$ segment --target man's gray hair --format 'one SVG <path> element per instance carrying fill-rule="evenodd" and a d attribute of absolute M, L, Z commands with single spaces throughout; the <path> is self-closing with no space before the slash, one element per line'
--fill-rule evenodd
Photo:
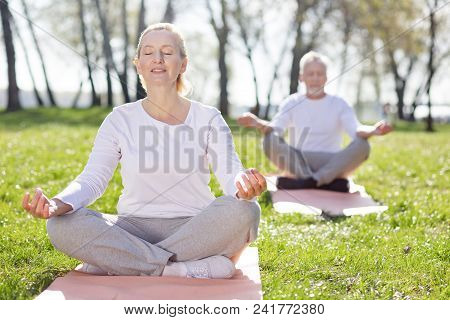
<path fill-rule="evenodd" d="M 313 61 L 317 61 L 323 64 L 327 70 L 330 63 L 330 61 L 328 57 L 324 55 L 314 51 L 309 51 L 302 57 L 299 64 L 300 68 L 300 74 L 302 74 L 304 70 L 305 65 Z"/>

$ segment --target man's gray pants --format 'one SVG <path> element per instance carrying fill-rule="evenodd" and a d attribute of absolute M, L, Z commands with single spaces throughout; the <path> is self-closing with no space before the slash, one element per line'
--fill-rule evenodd
<path fill-rule="evenodd" d="M 51 242 L 55 248 L 70 256 L 96 266 L 113 275 L 161 275 L 166 264 L 170 261 L 181 261 L 196 260 L 215 255 L 222 255 L 231 257 L 242 249 L 249 243 L 255 240 L 257 235 L 261 209 L 258 203 L 238 200 L 230 196 L 224 196 L 216 199 L 200 213 L 195 216 L 176 218 L 148 218 L 103 214 L 86 208 L 82 208 L 70 214 L 50 218 L 47 222 L 47 231 Z"/>
<path fill-rule="evenodd" d="M 319 186 L 332 182 L 334 179 L 346 177 L 364 162 L 369 156 L 370 150 L 370 146 L 367 139 L 357 137 L 345 148 L 338 152 L 327 152 L 307 151 L 295 148 L 286 143 L 287 142 L 274 131 L 264 136 L 263 143 L 263 148 L 266 155 L 278 168 L 289 173 L 298 178 L 314 178 Z"/>

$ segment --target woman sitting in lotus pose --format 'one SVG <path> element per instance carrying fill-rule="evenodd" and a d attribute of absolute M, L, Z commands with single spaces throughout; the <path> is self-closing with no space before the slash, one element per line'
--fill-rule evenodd
<path fill-rule="evenodd" d="M 29 193 L 24 195 L 22 206 L 34 216 L 46 219 L 48 236 L 55 248 L 84 262 L 81 271 L 99 274 L 170 276 L 205 278 L 227 278 L 233 276 L 235 259 L 247 244 L 256 239 L 260 215 L 260 207 L 254 198 L 266 190 L 265 178 L 254 169 L 245 170 L 235 152 L 230 129 L 217 109 L 183 97 L 183 77 L 188 61 L 183 38 L 171 24 L 156 24 L 148 27 L 141 35 L 134 62 L 147 93 L 147 98 L 116 107 L 105 119 L 99 129 L 88 162 L 81 174 L 56 196 L 50 199 L 38 188 L 31 202 Z M 99 213 L 86 207 L 102 195 L 120 161 L 123 190 L 117 205 L 118 215 Z M 215 198 L 208 185 L 210 178 L 210 164 L 226 196 Z"/>

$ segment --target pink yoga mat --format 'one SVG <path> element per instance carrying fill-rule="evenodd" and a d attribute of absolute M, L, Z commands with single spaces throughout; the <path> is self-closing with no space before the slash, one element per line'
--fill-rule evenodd
<path fill-rule="evenodd" d="M 58 278 L 35 299 L 42 300 L 139 300 L 221 300 L 235 299 L 258 300 L 262 299 L 262 292 L 258 261 L 258 253 L 257 248 L 247 248 L 240 257 L 235 274 L 231 279 L 194 279 L 170 277 L 132 276 L 96 276 L 74 271 L 69 272 L 66 276 Z"/>
<path fill-rule="evenodd" d="M 366 192 L 364 188 L 351 182 L 349 193 L 345 193 L 314 189 L 286 190 L 277 190 L 276 185 L 276 176 L 266 177 L 268 181 L 268 189 L 270 190 L 274 209 L 280 213 L 295 213 L 318 215 L 325 214 L 332 217 L 342 216 L 363 215 L 371 213 L 381 213 L 389 208 L 386 206 L 380 205 L 373 200 Z"/>

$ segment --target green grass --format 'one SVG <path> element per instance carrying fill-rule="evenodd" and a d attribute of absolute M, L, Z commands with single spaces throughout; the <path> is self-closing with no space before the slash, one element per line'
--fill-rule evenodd
<path fill-rule="evenodd" d="M 450 126 L 438 125 L 434 134 L 416 131 L 422 126 L 400 123 L 398 132 L 372 140 L 372 156 L 357 172 L 355 178 L 377 200 L 389 206 L 389 210 L 382 214 L 327 221 L 315 217 L 276 214 L 273 210 L 268 192 L 259 197 L 263 212 L 259 238 L 255 244 L 259 249 L 264 298 L 269 299 L 450 299 L 450 259 L 450 199 L 449 195 L 450 177 Z M 78 262 L 54 250 L 46 236 L 45 221 L 33 219 L 20 208 L 20 201 L 24 192 L 40 185 L 49 195 L 54 195 L 68 184 L 84 167 L 99 125 L 109 110 L 108 109 L 75 110 L 45 109 L 0 115 L 0 299 L 31 299 L 42 291 L 54 278 L 71 270 Z M 256 167 L 265 173 L 275 170 L 264 158 L 259 148 L 260 138 L 253 131 L 233 129 L 237 148 L 245 166 Z M 117 170 L 105 194 L 90 207 L 101 212 L 113 213 L 121 190 L 120 174 Z M 214 179 L 211 185 L 216 195 L 221 194 Z"/>

